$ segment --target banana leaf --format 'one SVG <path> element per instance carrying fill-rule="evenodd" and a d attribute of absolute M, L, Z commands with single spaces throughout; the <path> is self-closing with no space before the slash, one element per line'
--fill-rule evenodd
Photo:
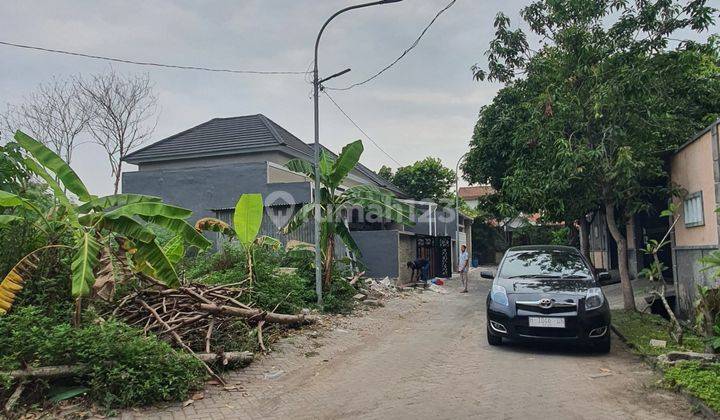
<path fill-rule="evenodd" d="M 0 227 L 4 226 L 2 225 L 7 225 L 13 222 L 25 220 L 21 217 L 16 215 L 0 215 Z"/>
<path fill-rule="evenodd" d="M 141 218 L 149 223 L 152 223 L 163 227 L 180 236 L 188 243 L 201 249 L 206 249 L 213 244 L 194 228 L 194 227 L 184 220 L 162 216 L 155 216 L 151 217 L 145 216 L 141 216 Z"/>
<path fill-rule="evenodd" d="M 71 215 L 75 213 L 73 204 L 71 203 L 64 190 L 46 170 L 34 160 L 27 158 L 23 161 L 30 171 L 36 174 L 46 182 L 58 200 Z"/>
<path fill-rule="evenodd" d="M 178 263 L 184 256 L 185 252 L 184 241 L 182 237 L 178 235 L 174 237 L 163 246 L 163 251 L 167 257 L 170 262 L 174 265 Z"/>
<path fill-rule="evenodd" d="M 232 227 L 228 224 L 216 218 L 207 217 L 209 218 L 204 218 L 197 220 L 194 227 L 198 232 L 206 231 L 217 232 L 229 237 L 235 236 L 235 232 Z"/>
<path fill-rule="evenodd" d="M 261 194 L 243 194 L 238 201 L 236 205 L 233 217 L 234 228 L 238 239 L 244 246 L 251 244 L 258 234 L 262 223 L 264 208 Z"/>
<path fill-rule="evenodd" d="M 356 257 L 361 257 L 362 255 L 359 247 L 352 237 L 349 231 L 346 226 L 341 222 L 337 222 L 335 228 L 335 234 L 341 239 L 348 249 L 354 253 Z"/>
<path fill-rule="evenodd" d="M 12 193 L 0 189 L 0 207 L 9 207 L 26 206 L 25 200 L 18 196 Z"/>
<path fill-rule="evenodd" d="M 110 219 L 122 216 L 131 217 L 141 216 L 152 217 L 159 216 L 172 219 L 186 219 L 192 215 L 192 211 L 179 207 L 173 206 L 159 202 L 137 202 L 122 206 L 107 213 L 104 217 Z"/>
<path fill-rule="evenodd" d="M 331 156 L 324 150 L 321 150 L 320 157 L 320 164 L 319 164 L 322 183 L 328 187 L 335 187 L 330 182 L 330 177 L 333 165 L 335 163 Z"/>
<path fill-rule="evenodd" d="M 169 287 L 175 287 L 179 286 L 179 280 L 173 265 L 155 240 L 148 243 L 137 243 L 137 248 L 132 256 L 132 260 L 136 269 L 157 280 Z"/>
<path fill-rule="evenodd" d="M 94 231 L 83 232 L 83 233 L 76 243 L 76 252 L 71 264 L 72 278 L 72 297 L 89 296 L 95 281 L 94 270 L 99 261 L 99 254 L 101 245 L 94 237 Z"/>
<path fill-rule="evenodd" d="M 286 167 L 292 171 L 304 174 L 314 180 L 314 166 L 310 163 L 304 160 L 300 159 L 293 159 L 286 163 Z"/>
<path fill-rule="evenodd" d="M 55 174 L 65 187 L 77 196 L 82 201 L 90 201 L 92 197 L 79 177 L 66 162 L 51 150 L 41 143 L 18 129 L 14 137 L 18 144 L 31 154 L 40 164 Z"/>
<path fill-rule="evenodd" d="M 256 238 L 254 242 L 257 246 L 266 247 L 275 250 L 281 249 L 282 243 L 278 239 L 268 236 L 264 235 Z"/>
<path fill-rule="evenodd" d="M 314 203 L 309 203 L 301 207 L 299 211 L 293 215 L 287 223 L 281 230 L 284 234 L 290 233 L 296 230 L 301 226 L 309 219 L 313 217 L 314 213 Z"/>
<path fill-rule="evenodd" d="M 330 170 L 329 181 L 333 187 L 338 187 L 346 177 L 358 163 L 364 148 L 361 140 L 357 140 L 357 141 L 350 143 L 343 147 L 342 151 Z"/>
<path fill-rule="evenodd" d="M 32 274 L 39 263 L 39 257 L 36 255 L 44 248 L 41 248 L 30 253 L 21 259 L 9 272 L 3 279 L 0 285 L 0 316 L 5 314 L 11 309 L 17 294 L 23 289 L 23 284 Z"/>
<path fill-rule="evenodd" d="M 160 202 L 163 200 L 159 197 L 136 194 L 117 194 L 108 196 L 96 198 L 78 207 L 77 210 L 80 213 L 86 213 L 92 210 L 99 211 L 115 207 L 119 207 L 140 202 Z"/>
<path fill-rule="evenodd" d="M 139 241 L 145 243 L 151 242 L 155 239 L 156 235 L 134 219 L 122 216 L 115 219 L 103 219 L 100 225 L 101 227 L 126 237 L 134 241 Z"/>

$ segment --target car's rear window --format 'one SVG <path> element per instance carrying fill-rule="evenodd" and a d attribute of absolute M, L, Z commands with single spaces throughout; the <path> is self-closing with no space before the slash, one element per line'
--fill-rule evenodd
<path fill-rule="evenodd" d="M 574 278 L 591 276 L 591 272 L 579 254 L 571 251 L 555 250 L 520 250 L 516 251 L 509 251 L 504 260 L 501 267 L 500 276 L 504 278 L 519 277 L 539 277 L 543 276 L 547 277 Z"/>

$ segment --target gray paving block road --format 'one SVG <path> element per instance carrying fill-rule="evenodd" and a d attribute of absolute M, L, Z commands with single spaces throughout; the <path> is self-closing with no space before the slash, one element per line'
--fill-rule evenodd
<path fill-rule="evenodd" d="M 447 295 L 431 292 L 405 294 L 362 316 L 344 318 L 330 329 L 303 332 L 278 342 L 274 352 L 245 369 L 230 375 L 230 381 L 243 387 L 238 393 L 209 388 L 203 398 L 183 408 L 179 405 L 124 412 L 122 418 L 267 419 L 336 419 L 340 418 L 389 419 L 660 419 L 692 418 L 692 409 L 683 398 L 656 385 L 658 377 L 616 341 L 609 355 L 588 354 L 582 350 L 546 346 L 510 345 L 490 348 L 485 337 L 485 298 L 490 282 L 479 279 L 479 270 L 471 274 L 471 292 L 460 295 L 456 279 L 449 282 Z"/>

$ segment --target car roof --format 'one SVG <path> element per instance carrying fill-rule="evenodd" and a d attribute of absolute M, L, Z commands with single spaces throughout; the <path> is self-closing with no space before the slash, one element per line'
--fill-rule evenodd
<path fill-rule="evenodd" d="M 577 248 L 569 246 L 553 245 L 525 245 L 523 246 L 517 246 L 509 248 L 506 252 L 515 251 L 555 251 L 574 252 L 578 252 Z"/>

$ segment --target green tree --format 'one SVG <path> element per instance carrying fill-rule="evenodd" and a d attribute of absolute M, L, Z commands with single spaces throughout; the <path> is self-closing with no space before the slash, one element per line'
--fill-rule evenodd
<path fill-rule="evenodd" d="M 450 191 L 455 182 L 455 172 L 444 166 L 439 158 L 428 157 L 409 166 L 400 167 L 392 177 L 392 182 L 402 191 L 417 200 L 429 199 L 436 202 L 449 197 Z"/>
<path fill-rule="evenodd" d="M 331 285 L 335 237 L 339 237 L 347 247 L 357 255 L 361 254 L 345 223 L 345 214 L 353 208 L 361 208 L 385 219 L 406 225 L 414 224 L 410 217 L 411 208 L 393 197 L 372 186 L 366 185 L 354 186 L 343 190 L 339 189 L 348 175 L 356 166 L 364 149 L 361 141 L 357 140 L 345 146 L 337 159 L 333 159 L 327 152 L 321 151 L 319 164 L 321 181 L 321 234 L 320 241 L 324 256 L 323 267 L 324 287 L 327 291 Z M 314 203 L 308 203 L 294 215 L 283 229 L 285 233 L 292 232 L 314 217 Z M 302 173 L 314 180 L 314 166 L 307 161 L 296 159 L 287 163 L 287 167 L 296 172 Z"/>
<path fill-rule="evenodd" d="M 393 178 L 392 168 L 389 167 L 385 165 L 383 165 L 377 172 L 379 176 L 387 180 L 388 181 L 392 182 Z"/>
<path fill-rule="evenodd" d="M 464 170 L 472 182 L 490 182 L 511 205 L 523 211 L 539 211 L 553 219 L 581 220 L 586 213 L 599 207 L 604 211 L 609 229 L 618 246 L 619 264 L 625 307 L 635 309 L 634 298 L 627 265 L 627 242 L 622 226 L 637 212 L 648 209 L 667 180 L 663 157 L 720 112 L 720 79 L 718 47 L 714 37 L 706 44 L 677 40 L 678 33 L 686 30 L 703 31 L 709 27 L 717 10 L 707 6 L 705 1 L 690 1 L 685 4 L 671 0 L 659 2 L 600 0 L 539 0 L 523 9 L 521 15 L 531 30 L 541 40 L 538 49 L 530 48 L 527 34 L 521 29 L 511 30 L 509 18 L 500 13 L 495 20 L 496 35 L 489 48 L 487 70 L 476 64 L 473 69 L 478 80 L 489 79 L 506 83 L 491 104 L 482 109 Z"/>
<path fill-rule="evenodd" d="M 39 252 L 49 248 L 69 249 L 73 253 L 72 264 L 71 295 L 76 298 L 76 309 L 75 322 L 79 323 L 82 298 L 90 294 L 104 272 L 103 284 L 115 281 L 111 278 L 128 263 L 135 270 L 170 286 L 178 286 L 179 280 L 174 267 L 168 255 L 172 250 L 162 247 L 146 224 L 154 224 L 169 230 L 179 237 L 181 241 L 204 249 L 212 244 L 184 220 L 191 215 L 191 211 L 162 203 L 160 198 L 133 194 L 120 194 L 103 197 L 92 196 L 75 172 L 56 154 L 41 143 L 18 130 L 15 135 L 15 140 L 28 154 L 23 160 L 24 165 L 47 184 L 57 203 L 47 214 L 34 203 L 32 198 L 0 190 L 0 208 L 11 208 L 17 210 L 12 214 L 5 214 L 0 217 L 0 225 L 21 222 L 33 222 L 47 238 L 47 245 L 35 250 L 20 260 L 7 274 L 0 285 L 0 314 L 10 309 L 17 291 L 21 289 L 25 280 L 37 264 Z M 57 243 L 57 239 L 68 234 L 72 237 L 72 244 Z M 81 203 L 77 205 L 69 194 L 73 194 Z M 121 243 L 118 251 L 116 243 Z"/>

